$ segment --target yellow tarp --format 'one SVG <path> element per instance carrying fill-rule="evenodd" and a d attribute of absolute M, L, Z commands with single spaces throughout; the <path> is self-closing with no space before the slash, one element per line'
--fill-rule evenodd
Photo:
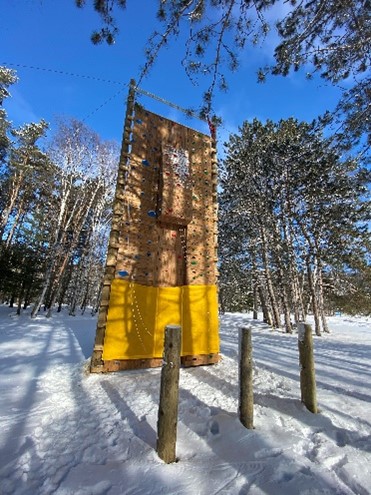
<path fill-rule="evenodd" d="M 112 283 L 103 354 L 103 360 L 114 360 L 162 357 L 163 351 L 164 327 L 169 324 L 178 324 L 182 326 L 182 355 L 193 355 L 215 353 L 219 353 L 217 290 L 216 286 L 199 285 L 176 287 L 156 287 L 144 286 L 116 278 Z"/>

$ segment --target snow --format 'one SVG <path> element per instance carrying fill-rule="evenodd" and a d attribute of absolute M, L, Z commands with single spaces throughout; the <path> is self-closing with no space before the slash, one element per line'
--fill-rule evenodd
<path fill-rule="evenodd" d="M 245 314 L 226 314 L 221 317 L 222 361 L 215 366 L 181 369 L 177 453 L 178 463 L 165 465 L 155 452 L 157 414 L 160 380 L 160 369 L 143 370 L 101 375 L 88 375 L 88 358 L 92 350 L 96 320 L 89 315 L 72 317 L 57 313 L 49 320 L 42 315 L 32 321 L 27 313 L 17 317 L 11 309 L 0 305 L 0 346 L 2 358 L 0 364 L 0 493 L 16 495 L 121 495 L 175 494 L 180 495 L 248 494 L 254 495 L 371 494 L 371 376 L 371 319 L 340 316 L 329 318 L 332 334 L 314 338 L 319 414 L 313 416 L 300 402 L 297 336 L 274 331 Z M 238 328 L 252 324 L 254 364 L 255 430 L 246 430 L 238 421 Z"/>

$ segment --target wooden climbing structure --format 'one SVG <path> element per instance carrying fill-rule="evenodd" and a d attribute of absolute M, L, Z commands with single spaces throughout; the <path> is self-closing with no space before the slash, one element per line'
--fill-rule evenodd
<path fill-rule="evenodd" d="M 164 327 L 169 324 L 182 325 L 182 365 L 189 366 L 216 363 L 219 358 L 217 287 L 217 199 L 216 195 L 217 179 L 215 142 L 213 138 L 148 111 L 135 103 L 135 87 L 132 82 L 129 96 L 113 212 L 113 216 L 101 304 L 91 365 L 91 372 L 101 372 L 160 366 L 162 362 Z"/>

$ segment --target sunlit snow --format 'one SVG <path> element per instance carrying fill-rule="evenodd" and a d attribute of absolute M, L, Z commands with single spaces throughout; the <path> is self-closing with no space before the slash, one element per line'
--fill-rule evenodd
<path fill-rule="evenodd" d="M 272 331 L 261 322 L 253 322 L 249 315 L 228 314 L 221 316 L 222 361 L 215 366 L 181 369 L 177 454 L 179 462 L 165 465 L 156 454 L 156 428 L 160 378 L 160 370 L 156 369 L 89 376 L 87 369 L 94 338 L 96 320 L 89 315 L 72 318 L 60 313 L 47 320 L 42 313 L 35 321 L 27 314 L 17 317 L 11 309 L 0 306 L 1 389 L 0 426 L 1 461 L 0 466 L 0 494 L 10 495 L 128 495 L 171 494 L 184 495 L 249 494 L 254 495 L 371 494 L 371 319 L 342 316 L 329 318 L 332 334 L 314 338 L 319 415 L 312 415 L 300 402 L 297 336 Z M 255 430 L 246 430 L 238 421 L 238 328 L 249 322 L 253 324 L 255 417 Z"/>

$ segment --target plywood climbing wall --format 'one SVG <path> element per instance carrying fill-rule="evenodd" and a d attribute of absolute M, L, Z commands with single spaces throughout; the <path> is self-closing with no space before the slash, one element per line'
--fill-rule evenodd
<path fill-rule="evenodd" d="M 217 362 L 219 349 L 217 305 L 216 208 L 216 168 L 215 151 L 210 137 L 145 110 L 136 105 L 128 119 L 124 137 L 126 153 L 122 156 L 117 186 L 105 281 L 92 366 L 92 371 L 104 371 L 161 365 L 164 327 L 168 324 L 181 324 L 183 333 L 182 352 L 183 363 L 192 365 Z"/>

